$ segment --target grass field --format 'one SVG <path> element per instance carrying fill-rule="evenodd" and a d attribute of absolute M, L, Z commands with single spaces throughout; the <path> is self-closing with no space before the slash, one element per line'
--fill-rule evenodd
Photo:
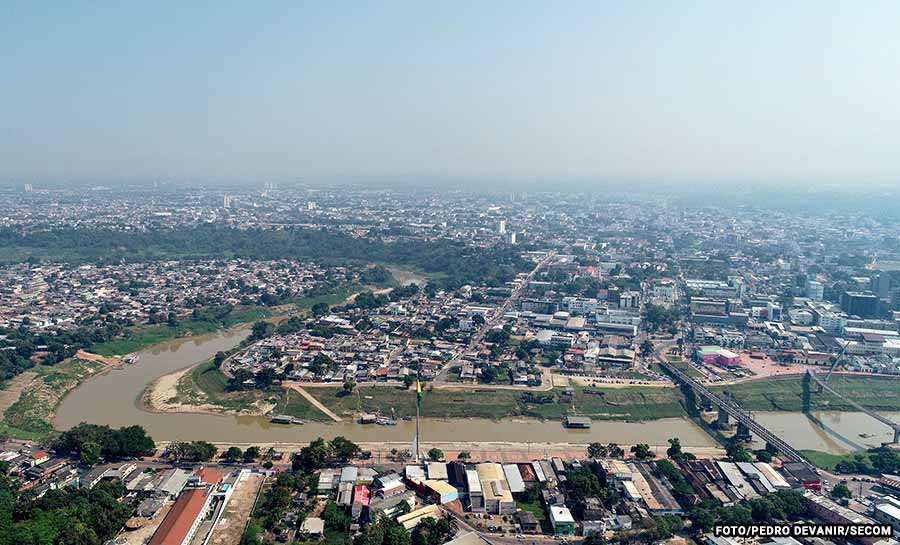
<path fill-rule="evenodd" d="M 798 412 L 803 410 L 802 381 L 801 375 L 796 376 L 761 379 L 729 386 L 712 387 L 717 393 L 726 392 L 734 396 L 740 405 L 746 409 L 760 411 L 789 411 Z M 900 411 L 900 379 L 888 377 L 853 377 L 834 375 L 828 384 L 836 390 L 852 398 L 862 405 L 876 410 L 889 411 Z M 817 394 L 813 392 L 810 399 L 810 409 L 817 410 L 854 411 L 853 407 L 828 393 Z"/>
<path fill-rule="evenodd" d="M 307 421 L 311 421 L 332 422 L 329 418 L 319 410 L 311 405 L 305 398 L 296 391 L 287 389 L 284 393 L 283 398 L 272 413 L 288 415 Z"/>
<path fill-rule="evenodd" d="M 680 402 L 680 393 L 675 389 L 649 388 L 589 389 L 604 395 L 589 394 L 583 389 L 576 389 L 573 403 L 556 397 L 551 404 L 525 403 L 520 391 L 479 389 L 474 387 L 470 390 L 426 390 L 421 410 L 421 416 L 435 418 L 483 418 L 496 420 L 514 416 L 524 416 L 548 419 L 560 419 L 572 412 L 601 419 L 643 420 L 681 416 L 683 412 Z M 359 386 L 351 395 L 345 395 L 341 388 L 308 388 L 309 392 L 338 415 L 358 412 L 375 413 L 398 418 L 415 415 L 415 395 L 413 391 L 391 386 Z M 322 414 L 318 414 L 299 396 L 291 396 L 286 413 L 313 420 L 323 420 Z"/>
<path fill-rule="evenodd" d="M 533 514 L 540 525 L 541 529 L 544 534 L 552 534 L 553 531 L 550 520 L 543 502 L 538 500 L 539 501 L 530 502 L 520 501 L 516 503 L 518 507 Z"/>
<path fill-rule="evenodd" d="M 179 380 L 177 388 L 178 392 L 177 401 L 181 403 L 192 404 L 204 404 L 213 405 L 227 411 L 252 411 L 256 408 L 255 404 L 261 401 L 276 402 L 280 399 L 280 393 L 257 390 L 246 390 L 234 392 L 227 391 L 227 379 L 213 364 L 211 359 L 191 369 Z"/>
<path fill-rule="evenodd" d="M 340 304 L 352 294 L 364 290 L 363 286 L 356 284 L 351 284 L 330 293 L 317 296 L 300 298 L 291 302 L 299 308 L 305 310 L 312 308 L 315 304 L 324 303 L 330 306 L 334 306 Z"/>
<path fill-rule="evenodd" d="M 799 452 L 809 461 L 815 466 L 828 471 L 834 471 L 835 467 L 839 462 L 852 459 L 856 456 L 861 456 L 868 457 L 868 454 L 864 452 L 860 453 L 842 454 L 832 454 L 814 450 L 800 450 Z"/>

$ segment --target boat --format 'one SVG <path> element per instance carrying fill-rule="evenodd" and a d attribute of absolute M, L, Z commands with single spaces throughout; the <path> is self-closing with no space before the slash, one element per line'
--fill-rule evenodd
<path fill-rule="evenodd" d="M 280 424 L 294 424 L 301 425 L 305 423 L 298 418 L 288 415 L 275 415 L 270 420 L 271 423 Z"/>
<path fill-rule="evenodd" d="M 140 358 L 139 354 L 136 354 L 125 357 L 123 361 L 127 364 L 134 364 L 138 362 Z"/>
<path fill-rule="evenodd" d="M 375 423 L 379 425 L 393 426 L 397 424 L 397 421 L 393 419 L 382 417 L 380 417 L 376 419 Z"/>

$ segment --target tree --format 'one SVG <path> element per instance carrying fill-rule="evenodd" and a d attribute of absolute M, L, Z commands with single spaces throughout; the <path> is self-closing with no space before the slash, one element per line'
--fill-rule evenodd
<path fill-rule="evenodd" d="M 593 442 L 588 445 L 587 452 L 587 456 L 590 458 L 603 458 L 609 456 L 609 451 L 607 447 L 598 442 Z"/>
<path fill-rule="evenodd" d="M 249 338 L 250 341 L 254 341 L 263 339 L 269 336 L 274 330 L 274 326 L 268 322 L 262 321 L 258 321 L 253 324 Z"/>
<path fill-rule="evenodd" d="M 654 519 L 654 527 L 650 534 L 656 539 L 661 540 L 670 538 L 683 529 L 683 522 L 681 518 L 673 515 L 664 515 Z"/>
<path fill-rule="evenodd" d="M 733 462 L 752 462 L 752 455 L 746 450 L 741 442 L 735 439 L 727 441 L 726 448 L 726 453 Z"/>
<path fill-rule="evenodd" d="M 468 451 L 460 451 L 457 456 L 457 459 L 461 461 L 465 461 L 471 459 L 471 453 Z"/>
<path fill-rule="evenodd" d="M 307 472 L 325 467 L 327 461 L 331 454 L 331 447 L 321 438 L 317 438 L 308 445 L 301 448 L 298 454 L 294 456 L 292 466 L 295 471 L 302 469 Z"/>
<path fill-rule="evenodd" d="M 438 461 L 444 458 L 444 452 L 437 448 L 431 448 L 427 454 L 428 458 L 432 461 Z"/>
<path fill-rule="evenodd" d="M 849 488 L 845 482 L 841 482 L 833 487 L 831 494 L 833 498 L 838 499 L 848 499 L 852 498 L 852 493 Z"/>
<path fill-rule="evenodd" d="M 320 317 L 326 315 L 330 310 L 329 305 L 323 302 L 320 302 L 313 305 L 310 309 L 314 317 Z"/>
<path fill-rule="evenodd" d="M 608 456 L 612 458 L 622 458 L 625 456 L 625 452 L 623 448 L 616 444 L 611 442 L 607 446 Z"/>
<path fill-rule="evenodd" d="M 243 456 L 243 460 L 246 462 L 252 462 L 261 457 L 261 452 L 258 446 L 250 446 L 244 451 Z"/>
<path fill-rule="evenodd" d="M 329 444 L 334 457 L 342 461 L 347 461 L 359 455 L 361 451 L 360 447 L 356 444 L 342 436 L 338 436 L 331 440 Z"/>
<path fill-rule="evenodd" d="M 654 453 L 647 444 L 638 444 L 631 447 L 631 453 L 638 459 L 643 459 L 652 458 L 656 455 Z"/>
<path fill-rule="evenodd" d="M 177 317 L 177 315 L 173 312 L 169 312 L 167 316 L 167 324 L 169 327 L 174 328 L 178 327 L 179 323 Z"/>
<path fill-rule="evenodd" d="M 640 352 L 642 357 L 647 358 L 653 354 L 654 350 L 654 345 L 649 339 L 645 339 L 640 346 Z"/>
<path fill-rule="evenodd" d="M 229 462 L 234 463 L 242 459 L 243 457 L 243 451 L 239 447 L 233 446 L 228 448 L 224 454 L 223 453 L 223 458 Z"/>
<path fill-rule="evenodd" d="M 265 367 L 255 374 L 254 379 L 258 386 L 263 389 L 268 389 L 278 377 L 278 375 L 274 369 L 269 367 Z"/>
<path fill-rule="evenodd" d="M 93 466 L 99 462 L 101 454 L 101 446 L 95 442 L 91 441 L 87 441 L 81 445 L 81 448 L 79 454 L 79 459 L 82 464 L 88 466 Z"/>
<path fill-rule="evenodd" d="M 342 387 L 344 392 L 349 395 L 354 389 L 356 385 L 354 381 L 352 380 L 348 380 L 343 383 L 343 387 Z"/>
<path fill-rule="evenodd" d="M 669 438 L 668 441 L 670 445 L 666 452 L 669 458 L 677 460 L 683 458 L 683 454 L 682 449 L 679 438 Z"/>
<path fill-rule="evenodd" d="M 403 377 L 404 388 L 408 389 L 414 384 L 416 379 L 413 375 L 407 375 Z"/>
<path fill-rule="evenodd" d="M 226 358 L 226 354 L 222 351 L 218 351 L 215 355 L 213 359 L 213 364 L 215 368 L 219 369 L 224 362 Z"/>
<path fill-rule="evenodd" d="M 496 380 L 497 376 L 497 372 L 495 366 L 489 363 L 482 368 L 481 381 L 488 384 L 492 383 Z"/>

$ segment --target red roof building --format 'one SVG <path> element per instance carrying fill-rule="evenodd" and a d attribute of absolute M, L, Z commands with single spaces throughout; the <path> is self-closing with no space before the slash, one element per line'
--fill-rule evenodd
<path fill-rule="evenodd" d="M 187 490 L 182 493 L 150 540 L 148 545 L 183 545 L 190 541 L 196 528 L 195 524 L 202 516 L 207 503 L 208 496 L 212 492 L 212 488 L 197 488 Z"/>

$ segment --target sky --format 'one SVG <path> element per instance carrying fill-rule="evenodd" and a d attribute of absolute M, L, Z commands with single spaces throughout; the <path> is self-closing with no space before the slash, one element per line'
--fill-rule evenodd
<path fill-rule="evenodd" d="M 326 181 L 382 179 L 623 182 L 806 185 L 845 184 L 900 186 L 900 1 L 767 1 L 497 1 L 171 2 L 6 2 L 0 2 L 0 181 L 197 179 Z"/>

